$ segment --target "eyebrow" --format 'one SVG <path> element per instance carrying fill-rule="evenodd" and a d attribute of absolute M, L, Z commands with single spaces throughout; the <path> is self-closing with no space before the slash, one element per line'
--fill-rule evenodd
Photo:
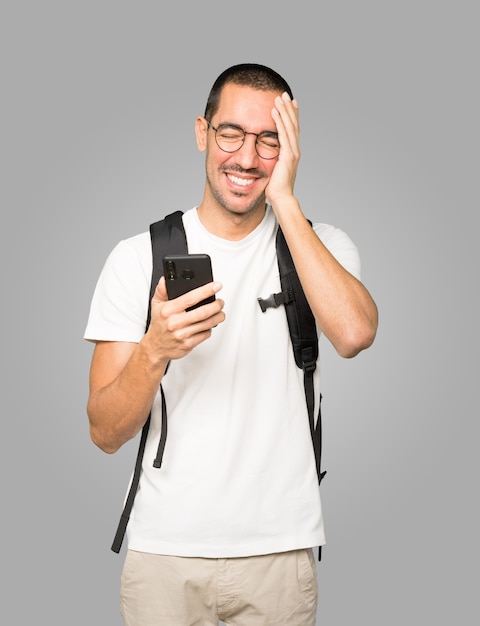
<path fill-rule="evenodd" d="M 247 131 L 240 125 L 236 123 L 232 122 L 220 122 L 217 127 L 226 126 L 237 128 L 247 133 L 251 133 L 253 131 Z M 263 130 L 258 133 L 254 133 L 252 134 L 261 135 L 267 135 L 269 136 L 278 138 L 278 133 L 277 131 L 267 130 Z"/>

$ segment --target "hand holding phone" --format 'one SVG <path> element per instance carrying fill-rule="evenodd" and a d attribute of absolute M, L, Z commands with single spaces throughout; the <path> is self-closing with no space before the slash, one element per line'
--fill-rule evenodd
<path fill-rule="evenodd" d="M 174 299 L 196 288 L 213 281 L 213 275 L 210 256 L 206 254 L 181 254 L 177 255 L 170 255 L 163 257 L 163 265 L 167 294 L 169 299 Z M 215 301 L 215 295 L 205 299 L 186 309 L 188 311 L 211 302 Z"/>

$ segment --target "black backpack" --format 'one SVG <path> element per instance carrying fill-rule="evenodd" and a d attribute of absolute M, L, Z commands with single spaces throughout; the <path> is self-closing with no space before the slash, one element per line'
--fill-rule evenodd
<path fill-rule="evenodd" d="M 276 238 L 276 250 L 282 291 L 265 298 L 257 298 L 263 313 L 270 307 L 285 306 L 287 318 L 296 365 L 304 371 L 304 387 L 319 485 L 326 472 L 321 470 L 322 427 L 321 422 L 321 407 L 315 425 L 314 408 L 315 402 L 313 377 L 318 356 L 318 339 L 314 317 L 306 299 L 289 250 L 283 234 L 279 226 Z M 158 282 L 163 274 L 162 258 L 167 255 L 187 252 L 187 242 L 182 219 L 182 211 L 177 211 L 150 225 L 153 265 L 146 329 L 150 326 L 151 300 Z M 142 430 L 133 477 L 111 549 L 116 553 L 120 551 L 139 482 L 143 457 L 151 417 L 150 414 Z M 153 462 L 153 466 L 160 469 L 167 435 L 166 405 L 162 385 L 160 385 L 163 417 L 161 435 L 156 457 Z M 319 549 L 319 561 L 321 557 L 321 549 Z"/>

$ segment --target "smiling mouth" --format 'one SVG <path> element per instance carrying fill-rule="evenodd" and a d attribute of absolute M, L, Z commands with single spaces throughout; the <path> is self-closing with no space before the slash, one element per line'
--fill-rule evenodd
<path fill-rule="evenodd" d="M 255 182 L 255 178 L 240 178 L 231 174 L 227 174 L 227 178 L 233 183 L 244 187 L 248 186 L 254 183 Z"/>

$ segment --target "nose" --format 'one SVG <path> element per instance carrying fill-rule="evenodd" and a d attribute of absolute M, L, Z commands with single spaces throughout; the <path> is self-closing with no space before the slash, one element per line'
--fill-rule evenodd
<path fill-rule="evenodd" d="M 247 133 L 243 144 L 239 150 L 235 153 L 236 161 L 245 169 L 249 169 L 256 166 L 258 163 L 259 158 L 258 154 L 256 150 L 256 145 L 257 137 L 253 134 Z"/>

